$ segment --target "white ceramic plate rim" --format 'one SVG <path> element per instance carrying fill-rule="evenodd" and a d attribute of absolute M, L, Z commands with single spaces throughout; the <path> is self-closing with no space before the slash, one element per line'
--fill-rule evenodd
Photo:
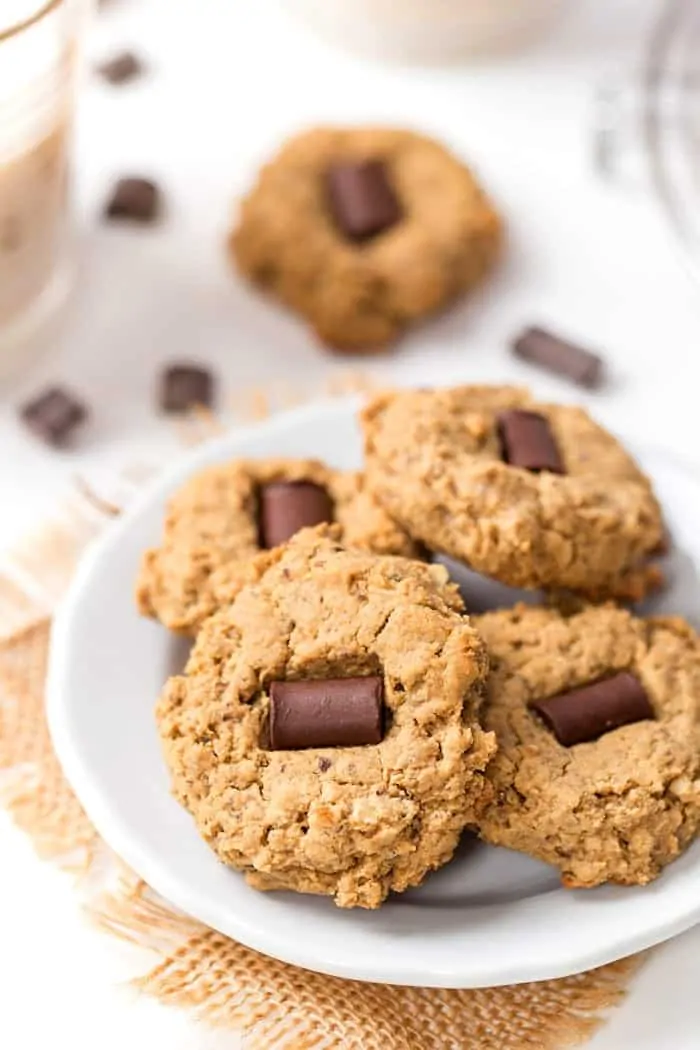
<path fill-rule="evenodd" d="M 312 937 L 301 934 L 293 939 L 277 936 L 273 922 L 269 926 L 232 909 L 223 911 L 196 886 L 191 885 L 149 849 L 122 820 L 91 771 L 70 730 L 64 683 L 68 681 L 72 622 L 98 568 L 119 545 L 146 508 L 162 503 L 168 493 L 199 467 L 229 456 L 256 454 L 249 449 L 261 433 L 281 436 L 312 415 L 320 428 L 357 409 L 357 398 L 308 405 L 225 435 L 194 450 L 141 494 L 129 511 L 92 544 L 79 567 L 67 597 L 54 624 L 47 689 L 47 715 L 54 745 L 67 777 L 96 829 L 117 854 L 158 893 L 189 915 L 263 953 L 309 969 L 360 980 L 437 987 L 479 987 L 561 977 L 610 962 L 649 947 L 683 931 L 700 921 L 700 853 L 680 859 L 659 881 L 643 889 L 566 892 L 568 919 L 587 923 L 592 893 L 600 895 L 594 909 L 609 907 L 611 896 L 631 902 L 636 895 L 638 919 L 633 930 L 615 932 L 615 908 L 607 914 L 609 939 L 581 950 L 566 933 L 552 944 L 545 960 L 532 961 L 527 950 L 508 958 L 498 953 L 476 959 L 469 951 L 461 958 L 450 948 L 443 964 L 426 966 L 401 944 L 384 953 L 376 942 L 372 952 L 361 958 L 346 952 L 344 944 L 318 946 Z M 487 923 L 496 906 L 486 905 L 480 917 Z M 532 937 L 537 940 L 537 908 L 533 913 Z M 539 902 L 564 890 L 536 897 Z"/>

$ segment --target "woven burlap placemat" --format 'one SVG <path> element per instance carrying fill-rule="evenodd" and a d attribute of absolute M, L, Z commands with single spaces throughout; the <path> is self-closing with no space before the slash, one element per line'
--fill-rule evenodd
<path fill-rule="evenodd" d="M 343 980 L 320 975 L 265 957 L 177 912 L 112 855 L 91 824 L 64 777 L 51 745 L 44 713 L 44 688 L 52 613 L 68 584 L 83 549 L 121 508 L 80 481 L 59 516 L 20 546 L 0 569 L 0 798 L 18 825 L 30 835 L 39 855 L 75 872 L 77 889 L 89 914 L 103 929 L 153 950 L 159 959 L 151 971 L 134 979 L 138 988 L 162 1001 L 186 1008 L 209 1023 L 240 1031 L 249 1050 L 553 1050 L 583 1044 L 601 1022 L 605 1009 L 620 1001 L 640 958 L 629 959 L 569 978 L 493 989 L 467 990 L 418 989 Z M 181 433 L 184 443 L 195 443 L 221 426 L 207 417 L 194 417 Z M 249 398 L 247 416 L 264 416 L 270 410 L 267 397 Z M 361 385 L 348 381 L 336 385 L 340 394 Z M 125 475 L 126 488 L 136 487 L 134 471 Z"/>

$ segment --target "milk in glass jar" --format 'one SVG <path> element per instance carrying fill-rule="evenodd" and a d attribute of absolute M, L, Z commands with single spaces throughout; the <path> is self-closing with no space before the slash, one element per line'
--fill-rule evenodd
<path fill-rule="evenodd" d="M 71 264 L 68 179 L 68 156 L 78 32 L 83 16 L 83 0 L 2 0 L 0 7 L 0 375 L 16 366 L 40 335 L 42 327 L 63 303 L 69 287 Z"/>

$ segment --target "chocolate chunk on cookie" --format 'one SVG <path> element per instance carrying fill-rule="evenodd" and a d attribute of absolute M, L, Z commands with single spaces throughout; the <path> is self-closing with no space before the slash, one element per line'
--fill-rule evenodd
<path fill-rule="evenodd" d="M 252 582 L 202 626 L 184 674 L 169 681 L 157 708 L 158 728 L 175 795 L 191 813 L 201 834 L 224 863 L 243 871 L 253 887 L 330 895 L 340 907 L 377 908 L 389 893 L 407 890 L 450 859 L 465 825 L 473 823 L 491 792 L 483 772 L 495 749 L 494 737 L 479 727 L 479 710 L 487 668 L 484 649 L 442 567 L 339 547 L 337 525 L 299 532 L 288 545 L 257 556 Z M 384 727 L 380 721 L 382 706 L 387 715 Z"/>
<path fill-rule="evenodd" d="M 260 172 L 257 183 L 242 204 L 239 220 L 228 241 L 232 258 L 241 273 L 301 316 L 324 343 L 340 351 L 371 353 L 387 348 L 409 325 L 443 308 L 477 284 L 495 266 L 503 239 L 500 218 L 468 168 L 438 142 L 412 132 L 385 128 L 328 128 L 309 131 L 291 140 Z"/>
<path fill-rule="evenodd" d="M 487 645 L 492 666 L 483 716 L 485 727 L 497 733 L 499 750 L 486 773 L 496 793 L 479 819 L 480 834 L 487 842 L 519 850 L 557 866 L 567 886 L 586 887 L 606 882 L 641 884 L 649 882 L 690 843 L 700 825 L 700 640 L 682 620 L 642 620 L 612 606 L 587 609 L 568 618 L 551 609 L 521 607 L 487 614 L 473 621 Z"/>
<path fill-rule="evenodd" d="M 566 473 L 552 432 L 546 417 L 534 412 L 518 409 L 513 409 L 498 413 L 497 422 L 504 460 L 508 464 L 534 472 L 548 471 L 559 474 Z"/>
<path fill-rule="evenodd" d="M 276 481 L 263 485 L 259 492 L 260 546 L 269 549 L 287 541 L 302 528 L 333 521 L 333 506 L 331 498 L 326 488 L 310 481 Z"/>
<path fill-rule="evenodd" d="M 597 739 L 605 733 L 617 728 L 640 721 L 654 718 L 654 712 L 643 686 L 635 676 L 625 671 L 551 697 L 538 698 L 532 702 L 532 708 L 554 734 L 559 743 L 567 747 Z"/>
<path fill-rule="evenodd" d="M 601 597 L 653 583 L 652 575 L 641 570 L 662 536 L 662 517 L 650 483 L 626 450 L 581 408 L 538 403 L 525 390 L 513 387 L 467 386 L 450 389 L 396 391 L 376 396 L 362 414 L 365 443 L 367 484 L 380 503 L 415 538 L 431 549 L 463 562 L 476 571 L 514 587 L 551 590 L 563 589 Z"/>
<path fill-rule="evenodd" d="M 401 207 L 391 185 L 384 165 L 380 161 L 368 160 L 363 162 L 335 164 L 330 167 L 327 173 L 328 196 L 334 218 L 342 234 L 351 240 L 361 242 L 388 230 L 401 219 Z"/>
<path fill-rule="evenodd" d="M 145 554 L 137 586 L 137 600 L 142 613 L 156 618 L 172 630 L 195 634 L 199 626 L 220 604 L 230 601 L 247 577 L 251 558 L 265 547 L 271 547 L 290 538 L 299 528 L 325 521 L 335 521 L 341 526 L 344 543 L 382 553 L 418 556 L 418 548 L 369 493 L 360 473 L 335 471 L 314 460 L 274 459 L 266 460 L 243 460 L 212 466 L 191 478 L 170 500 L 161 545 Z"/>
<path fill-rule="evenodd" d="M 380 743 L 383 735 L 383 681 L 380 676 L 368 675 L 343 678 L 316 679 L 301 681 L 275 681 L 270 684 L 269 745 L 272 750 L 297 750 L 306 748 L 363 746 Z"/>

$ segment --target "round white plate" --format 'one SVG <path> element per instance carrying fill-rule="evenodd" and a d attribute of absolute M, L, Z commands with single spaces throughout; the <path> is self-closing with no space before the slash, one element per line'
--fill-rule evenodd
<path fill-rule="evenodd" d="M 159 626 L 137 616 L 131 592 L 142 550 L 159 539 L 166 496 L 194 471 L 207 464 L 240 455 L 322 456 L 337 467 L 356 467 L 360 461 L 360 442 L 354 419 L 355 401 L 349 400 L 299 409 L 220 439 L 189 454 L 95 545 L 83 562 L 54 629 L 48 692 L 48 714 L 55 746 L 71 784 L 102 836 L 155 890 L 190 915 L 255 949 L 295 964 L 343 977 L 423 986 L 474 987 L 558 977 L 611 961 L 659 942 L 700 921 L 700 841 L 649 887 L 563 891 L 553 869 L 513 852 L 466 841 L 456 859 L 417 890 L 392 898 L 376 912 L 339 910 L 328 899 L 284 893 L 263 894 L 248 887 L 241 875 L 221 865 L 198 835 L 188 814 L 171 797 L 153 719 L 153 705 L 167 675 L 182 667 L 184 646 Z M 700 489 L 686 469 L 665 453 L 634 447 L 641 462 L 655 479 L 678 554 L 671 568 L 672 584 L 656 608 L 682 613 L 699 622 Z M 513 594 L 470 578 L 465 582 L 471 607 L 512 600 Z"/>

